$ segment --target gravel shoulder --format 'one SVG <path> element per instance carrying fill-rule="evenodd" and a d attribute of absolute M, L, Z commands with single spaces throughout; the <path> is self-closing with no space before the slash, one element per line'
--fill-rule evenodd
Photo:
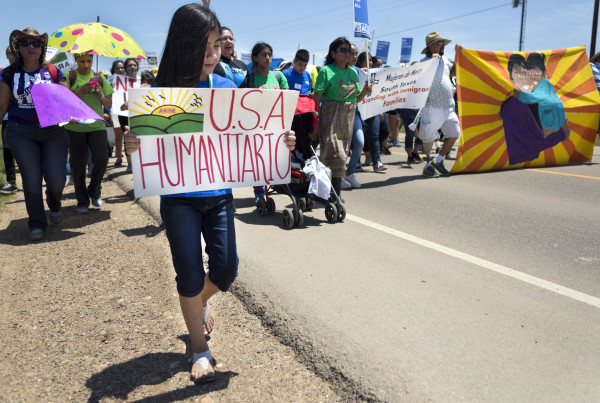
<path fill-rule="evenodd" d="M 168 245 L 163 228 L 112 180 L 103 183 L 103 209 L 90 208 L 88 215 L 76 215 L 73 186 L 66 187 L 63 199 L 63 224 L 56 226 L 50 225 L 45 241 L 31 244 L 28 239 L 27 219 L 22 191 L 0 211 L 0 248 L 2 259 L 0 267 L 0 380 L 0 395 L 4 401 L 151 401 L 160 402 L 183 401 L 339 401 L 346 400 L 328 384 L 308 370 L 291 348 L 284 345 L 230 293 L 216 295 L 211 304 L 217 321 L 209 344 L 217 362 L 218 379 L 212 384 L 196 386 L 189 379 L 191 344 L 179 309 Z M 109 180 L 124 175 L 124 168 L 108 169 Z"/>

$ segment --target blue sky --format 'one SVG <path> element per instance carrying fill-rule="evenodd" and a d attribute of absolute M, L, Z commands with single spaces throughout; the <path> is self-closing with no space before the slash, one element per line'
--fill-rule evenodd
<path fill-rule="evenodd" d="M 399 57 L 402 37 L 413 37 L 412 60 L 419 60 L 427 32 L 438 31 L 453 42 L 446 51 L 448 57 L 454 59 L 454 42 L 471 49 L 518 51 L 521 15 L 521 9 L 512 8 L 512 0 L 368 0 L 370 25 L 375 31 L 373 54 L 378 39 L 391 42 L 388 64 L 396 65 Z M 316 64 L 321 66 L 330 42 L 338 36 L 347 36 L 351 42 L 362 42 L 360 38 L 353 38 L 353 0 L 305 0 L 301 2 L 251 0 L 212 0 L 211 7 L 223 25 L 229 26 L 234 32 L 237 51 L 250 50 L 256 41 L 265 41 L 273 47 L 275 57 L 292 59 L 298 46 L 308 49 L 315 57 Z M 11 30 L 31 26 L 50 35 L 59 28 L 78 22 L 94 22 L 99 15 L 102 22 L 125 30 L 146 50 L 161 53 L 173 12 L 187 2 L 147 0 L 143 2 L 105 0 L 101 2 L 61 1 L 60 7 L 50 6 L 47 1 L 31 0 L 26 3 L 28 11 L 24 11 L 22 2 L 5 1 L 0 18 L 0 47 L 6 48 Z M 546 50 L 584 45 L 590 49 L 594 0 L 527 0 L 527 8 L 524 50 Z M 100 69 L 107 69 L 113 59 L 100 58 Z M 5 66 L 8 61 L 0 51 L 0 65 Z M 600 49 L 597 41 L 596 52 Z"/>

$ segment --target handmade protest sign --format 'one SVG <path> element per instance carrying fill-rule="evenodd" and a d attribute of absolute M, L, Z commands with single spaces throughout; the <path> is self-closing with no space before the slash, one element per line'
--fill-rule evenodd
<path fill-rule="evenodd" d="M 48 47 L 46 51 L 46 59 L 49 63 L 53 64 L 60 70 L 64 72 L 74 69 L 77 67 L 74 56 L 73 54 L 54 48 Z"/>
<path fill-rule="evenodd" d="M 139 137 L 140 149 L 132 155 L 135 197 L 139 197 L 216 189 L 290 183 L 290 154 L 284 143 L 284 133 L 290 129 L 298 98 L 298 91 L 246 89 L 142 88 L 130 90 L 129 112 L 131 131 Z"/>
<path fill-rule="evenodd" d="M 440 59 L 432 59 L 425 62 L 415 64 L 411 66 L 376 69 L 369 70 L 371 74 L 368 79 L 372 85 L 372 93 L 363 99 L 357 106 L 362 118 L 366 119 L 390 110 L 402 108 L 419 109 L 424 106 Z M 367 81 L 367 74 L 360 69 L 359 78 L 362 86 Z"/>
<path fill-rule="evenodd" d="M 581 47 L 533 52 L 500 52 L 457 49 L 457 82 L 459 115 L 462 132 L 456 160 L 451 172 L 456 173 L 558 165 L 565 165 L 571 162 L 585 162 L 591 159 L 598 127 L 600 108 L 600 96 L 595 85 L 585 48 Z"/>
<path fill-rule="evenodd" d="M 128 116 L 128 110 L 121 111 L 121 107 L 124 103 L 128 101 L 128 94 L 129 90 L 135 88 L 141 87 L 138 79 L 129 77 L 122 75 L 114 75 L 113 78 L 114 88 L 114 92 L 112 97 L 113 107 L 112 112 L 118 115 L 124 116 Z"/>
<path fill-rule="evenodd" d="M 157 67 L 158 67 L 158 56 L 156 51 L 151 51 L 143 50 L 146 56 L 145 60 L 144 58 L 137 58 L 139 66 L 138 68 L 139 72 L 141 72 L 145 70 L 150 70 L 150 71 Z"/>
<path fill-rule="evenodd" d="M 41 127 L 45 127 L 60 124 L 65 124 L 69 122 L 71 118 L 84 122 L 99 120 L 105 121 L 86 104 L 70 90 L 62 85 L 49 83 L 34 84 L 31 88 L 31 93 Z"/>

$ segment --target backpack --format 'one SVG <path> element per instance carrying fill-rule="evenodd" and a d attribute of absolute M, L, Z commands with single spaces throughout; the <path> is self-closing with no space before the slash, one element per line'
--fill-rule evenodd
<path fill-rule="evenodd" d="M 269 71 L 269 75 L 271 73 L 273 73 L 276 78 L 278 82 L 279 86 L 281 86 L 281 75 L 282 75 L 281 71 Z M 255 71 L 251 71 L 249 75 L 250 77 L 250 83 L 251 87 L 254 87 L 254 83 Z"/>
<path fill-rule="evenodd" d="M 8 84 L 12 92 L 15 70 L 14 65 L 10 65 L 2 71 L 2 75 L 6 84 Z M 58 71 L 55 65 L 49 63 L 47 65 L 47 69 L 51 76 L 53 82 L 56 83 L 58 82 Z"/>
<path fill-rule="evenodd" d="M 68 82 L 69 80 L 69 87 L 72 88 L 75 83 L 77 76 L 77 74 L 75 70 L 70 70 L 69 73 Z M 102 75 L 94 73 L 95 76 L 98 77 L 99 81 L 101 86 L 103 86 L 103 79 Z"/>

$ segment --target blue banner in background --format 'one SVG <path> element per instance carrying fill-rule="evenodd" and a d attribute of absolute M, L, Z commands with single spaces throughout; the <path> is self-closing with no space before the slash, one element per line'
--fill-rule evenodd
<path fill-rule="evenodd" d="M 413 38 L 402 38 L 402 42 L 401 53 L 400 63 L 409 63 L 411 58 Z"/>
<path fill-rule="evenodd" d="M 356 37 L 365 38 L 370 40 L 371 38 L 369 23 L 368 18 L 368 11 L 367 0 L 353 0 L 354 6 L 354 36 Z"/>
<path fill-rule="evenodd" d="M 376 56 L 381 58 L 383 64 L 387 64 L 387 61 L 389 52 L 390 42 L 388 41 L 378 41 L 377 43 Z"/>

